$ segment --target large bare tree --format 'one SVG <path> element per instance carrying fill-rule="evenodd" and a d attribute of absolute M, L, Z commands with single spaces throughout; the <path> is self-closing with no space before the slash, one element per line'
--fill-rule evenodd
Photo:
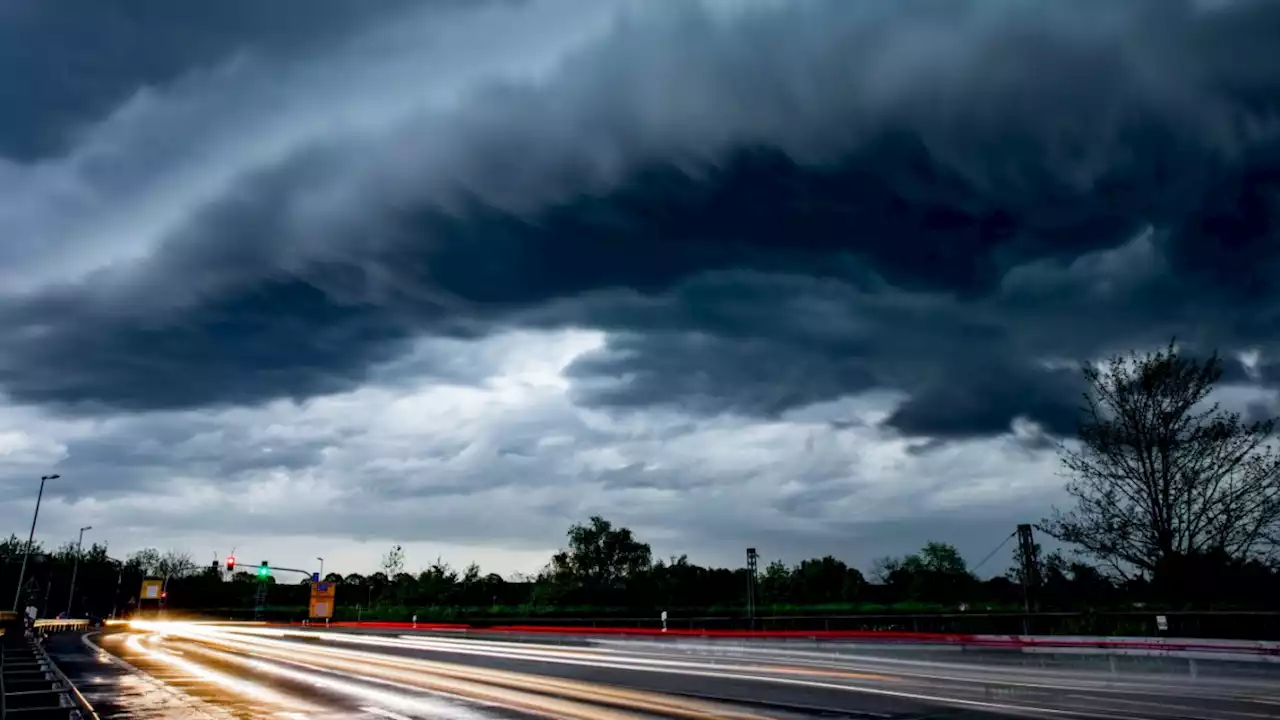
<path fill-rule="evenodd" d="M 1201 361 L 1178 353 L 1173 343 L 1165 351 L 1114 357 L 1104 369 L 1086 364 L 1084 371 L 1088 384 L 1077 443 L 1064 443 L 1059 452 L 1069 480 L 1067 488 L 1078 504 L 1065 514 L 1058 509 L 1042 528 L 1055 537 L 1080 547 L 1122 576 L 1140 574 L 1152 577 L 1189 558 L 1212 556 L 1235 560 L 1253 559 L 1271 550 L 1280 521 L 1280 457 L 1270 443 L 1276 420 L 1245 422 L 1238 413 L 1226 412 L 1207 398 L 1224 371 L 1217 354 Z"/>
<path fill-rule="evenodd" d="M 192 574 L 195 570 L 196 566 L 189 552 L 170 549 L 157 559 L 155 567 L 156 574 L 161 576 L 179 578 Z"/>

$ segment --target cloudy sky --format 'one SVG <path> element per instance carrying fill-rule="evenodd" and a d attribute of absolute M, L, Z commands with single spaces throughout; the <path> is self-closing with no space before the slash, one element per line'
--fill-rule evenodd
<path fill-rule="evenodd" d="M 389 545 L 403 543 L 412 569 L 437 558 L 505 573 L 538 570 L 571 523 L 597 513 L 631 527 L 661 555 L 686 552 L 696 561 L 737 564 L 749 544 L 768 559 L 834 554 L 865 568 L 873 557 L 944 539 L 975 559 L 1064 499 L 1051 447 L 1073 430 L 1080 362 L 1178 339 L 1232 357 L 1226 400 L 1253 414 L 1275 410 L 1280 364 L 1280 2 L 1237 0 L 238 0 L 204 3 L 9 0 L 0 6 L 0 533 L 25 534 L 41 474 L 60 473 L 46 491 L 38 537 L 57 545 L 85 525 L 118 556 L 145 546 L 188 549 L 201 562 L 235 549 L 242 561 L 369 572 Z"/>

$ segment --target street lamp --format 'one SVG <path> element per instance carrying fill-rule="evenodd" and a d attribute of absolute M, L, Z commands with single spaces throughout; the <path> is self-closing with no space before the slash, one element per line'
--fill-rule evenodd
<path fill-rule="evenodd" d="M 33 541 L 44 485 L 47 480 L 58 479 L 61 475 L 52 475 L 42 476 L 28 541 L 26 546 L 15 592 L 13 607 L 15 613 L 20 611 L 20 602 L 22 591 L 22 585 L 25 578 L 25 571 L 32 548 Z"/>
<path fill-rule="evenodd" d="M 107 560 L 116 564 L 118 569 L 117 583 L 113 597 L 113 602 L 111 614 L 111 618 L 114 619 L 118 616 L 118 603 L 122 581 L 123 571 L 125 564 L 124 562 L 114 558 L 107 557 Z"/>
<path fill-rule="evenodd" d="M 92 526 L 80 527 L 75 560 L 73 566 L 73 573 L 71 579 L 66 614 L 70 619 L 72 608 L 76 579 L 78 571 L 78 566 L 82 552 L 82 548 L 83 536 L 86 530 L 92 529 Z"/>
<path fill-rule="evenodd" d="M 316 558 L 320 563 L 320 569 L 319 578 L 322 583 L 325 577 L 324 572 L 324 557 L 318 557 Z"/>

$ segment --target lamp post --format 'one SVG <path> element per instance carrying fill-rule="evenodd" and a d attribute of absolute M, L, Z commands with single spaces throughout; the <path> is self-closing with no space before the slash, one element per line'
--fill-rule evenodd
<path fill-rule="evenodd" d="M 82 548 L 83 536 L 86 530 L 92 529 L 92 526 L 85 526 L 80 528 L 76 551 L 76 557 L 73 566 L 73 572 L 69 592 L 66 614 L 68 618 L 71 616 L 76 580 L 78 572 L 78 566 L 82 552 Z"/>
<path fill-rule="evenodd" d="M 108 560 L 115 563 L 118 569 L 117 582 L 113 596 L 111 618 L 114 619 L 118 617 L 118 602 L 125 563 L 117 559 L 108 557 Z"/>
<path fill-rule="evenodd" d="M 22 585 L 25 578 L 25 572 L 31 551 L 44 485 L 47 480 L 58 479 L 60 475 L 55 474 L 41 477 L 41 481 L 31 527 L 23 558 L 12 608 L 14 612 L 21 612 L 20 603 L 22 591 Z"/>
<path fill-rule="evenodd" d="M 320 563 L 320 568 L 319 577 L 321 582 L 323 582 L 325 577 L 324 572 L 324 557 L 318 557 L 316 558 Z"/>

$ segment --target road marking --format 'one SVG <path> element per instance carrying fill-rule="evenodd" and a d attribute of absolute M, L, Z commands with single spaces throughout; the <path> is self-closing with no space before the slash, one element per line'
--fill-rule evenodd
<path fill-rule="evenodd" d="M 1068 694 L 1064 697 L 1096 703 L 1107 704 L 1122 704 L 1155 709 L 1167 713 L 1171 711 L 1183 713 L 1187 712 L 1189 708 L 1153 701 L 1142 701 L 1126 700 L 1109 697 L 1100 697 L 1077 694 Z M 1219 715 L 1229 715 L 1235 717 L 1273 719 L 1277 716 L 1273 714 L 1254 713 L 1235 710 L 1227 710 L 1219 708 L 1213 708 L 1210 712 Z"/>
<path fill-rule="evenodd" d="M 831 670 L 790 666 L 763 666 L 745 666 L 744 669 L 796 675 L 837 678 L 866 680 L 889 681 L 895 681 L 893 677 L 878 674 Z"/>
<path fill-rule="evenodd" d="M 359 708 L 360 710 L 369 714 L 375 715 L 393 720 L 413 720 L 407 716 L 400 714 L 381 708 L 369 706 Z"/>

